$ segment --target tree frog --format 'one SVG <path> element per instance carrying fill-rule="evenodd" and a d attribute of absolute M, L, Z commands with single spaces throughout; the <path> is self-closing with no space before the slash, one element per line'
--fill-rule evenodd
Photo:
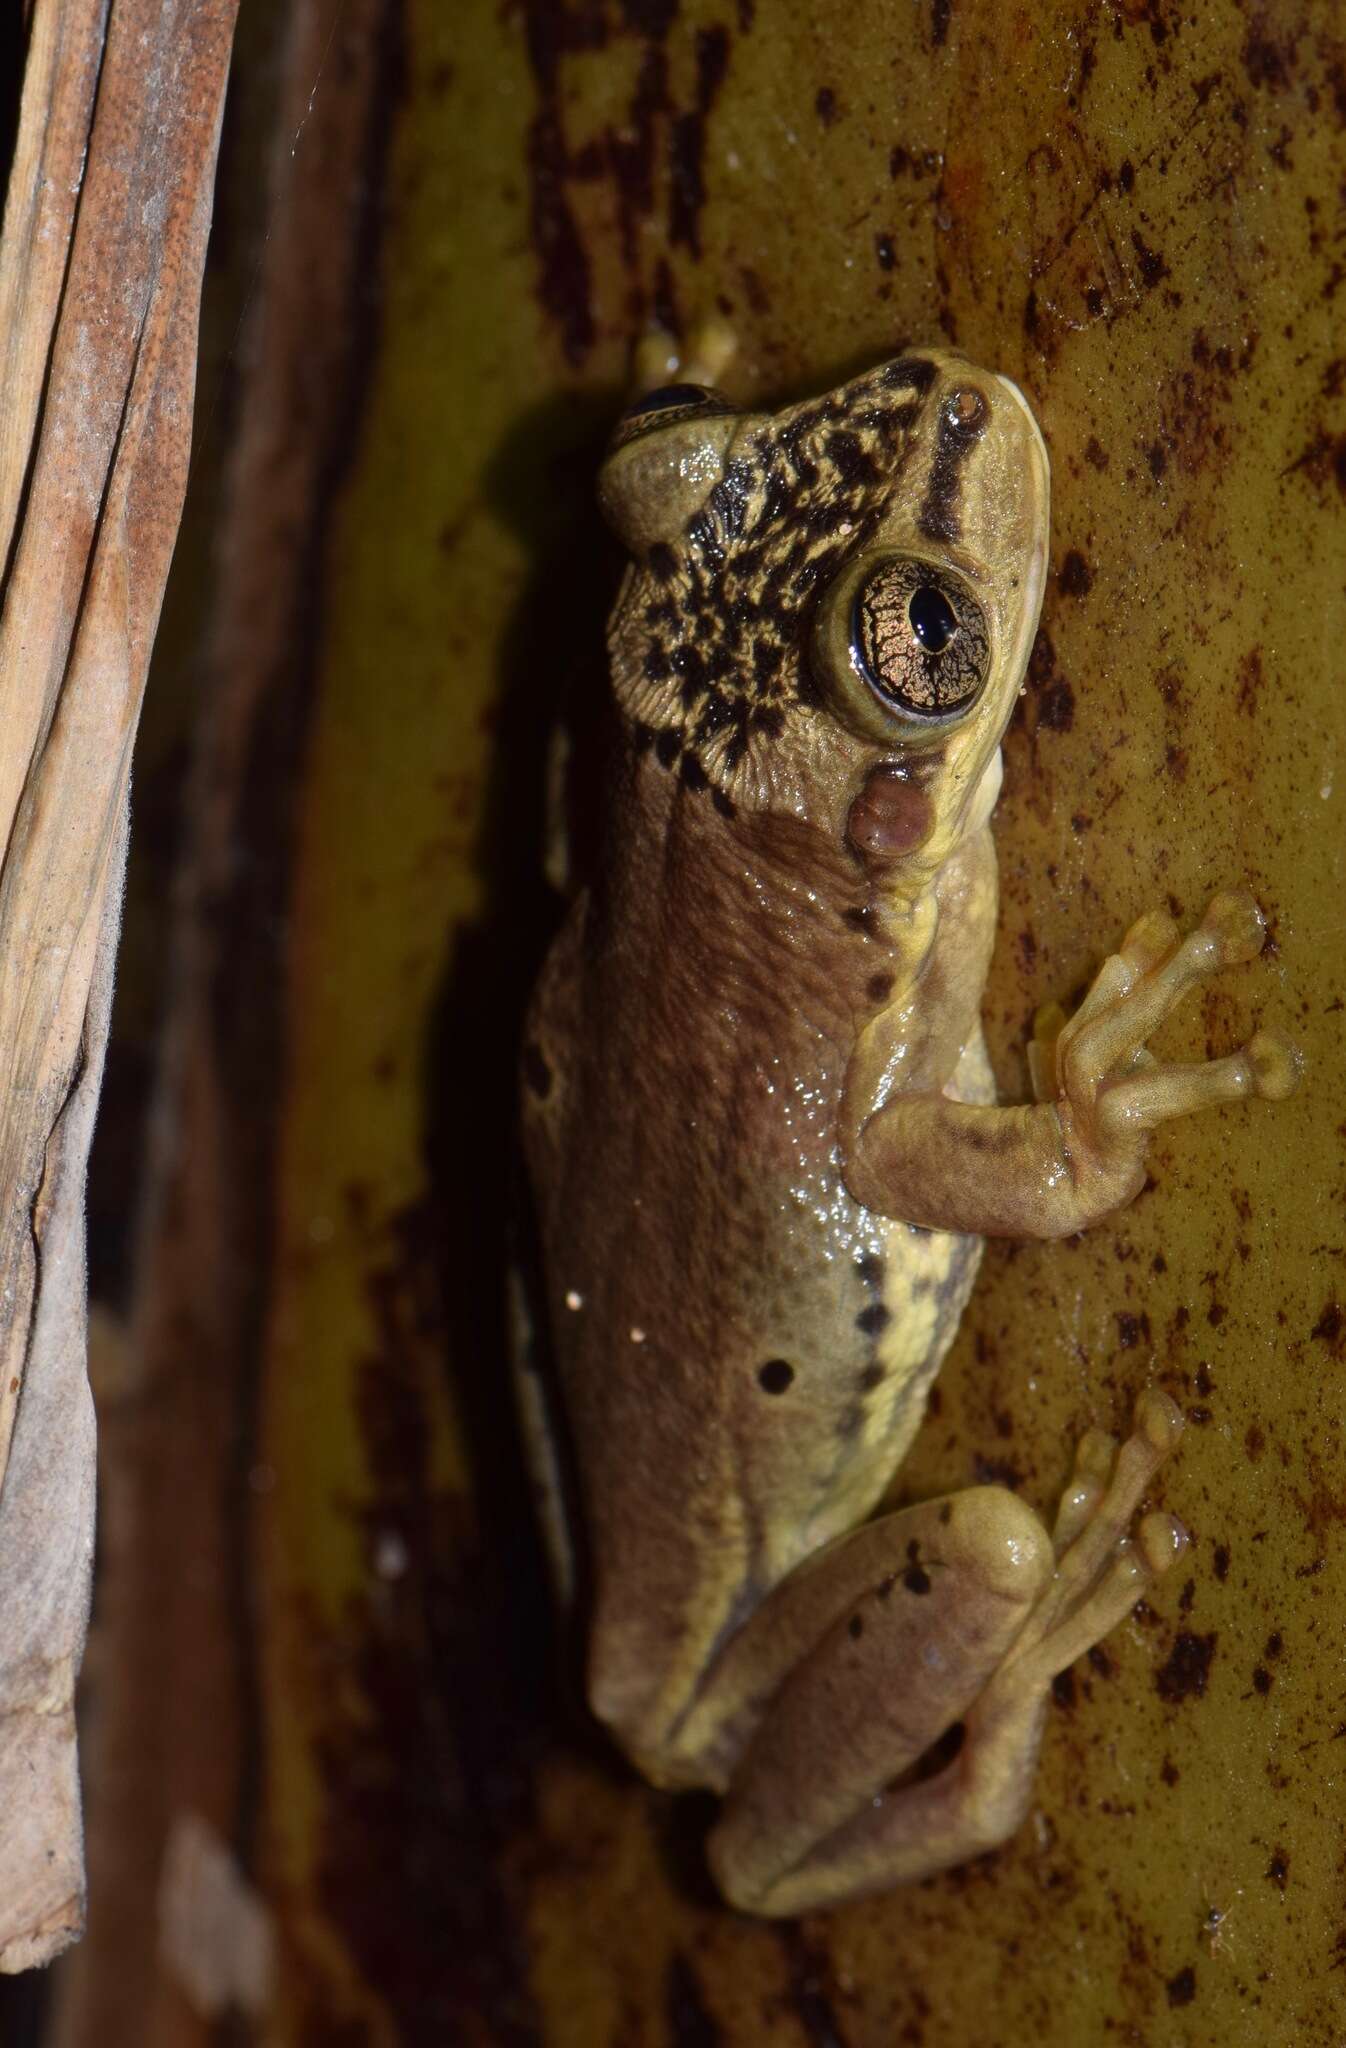
<path fill-rule="evenodd" d="M 715 387 L 724 351 L 713 336 L 694 360 L 662 365 L 621 419 L 600 476 L 602 508 L 632 555 L 608 630 L 618 727 L 595 874 L 573 900 L 532 1002 L 523 1057 L 524 1142 L 536 1204 L 552 1370 L 519 1373 L 533 1465 L 562 1585 L 587 1606 L 591 1708 L 651 1782 L 723 1794 L 708 1859 L 724 1897 L 755 1914 L 795 1915 L 938 1871 L 1005 1841 L 1026 1814 L 1052 1679 L 1119 1622 L 1188 1540 L 1178 1520 L 1140 1505 L 1182 1422 L 1164 1392 L 1142 1392 L 1125 1442 L 1091 1430 L 1080 1443 L 1051 1529 L 1012 1491 L 990 1484 L 876 1515 L 915 1432 L 990 1233 L 1052 1238 L 1089 1228 L 1135 1197 L 1154 1126 L 1208 1105 L 1291 1091 L 1295 1051 L 1268 1031 L 1228 1057 L 1177 1067 L 1157 1062 L 1146 1042 L 1188 989 L 1262 949 L 1264 919 L 1249 894 L 1220 893 L 1186 937 L 1158 910 L 1134 922 L 1071 1018 L 1043 1017 L 1031 1051 L 1032 1105 L 997 1107 L 978 1013 L 997 917 L 991 818 L 1000 782 L 1000 740 L 1023 683 L 1043 595 L 1049 540 L 1049 457 L 1027 402 L 1013 383 L 945 350 L 912 350 L 820 397 L 771 413 L 739 409 Z"/>

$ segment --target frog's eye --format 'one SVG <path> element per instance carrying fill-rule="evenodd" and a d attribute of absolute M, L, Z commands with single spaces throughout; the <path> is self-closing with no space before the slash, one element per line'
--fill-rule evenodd
<path fill-rule="evenodd" d="M 979 604 L 959 579 L 926 563 L 899 560 L 879 564 L 856 590 L 852 604 L 851 651 L 854 665 L 882 701 L 908 717 L 945 719 L 965 711 L 980 693 L 987 676 L 989 645 L 985 620 Z"/>
<path fill-rule="evenodd" d="M 609 452 L 615 452 L 636 440 L 651 436 L 667 427 L 681 429 L 700 420 L 711 420 L 732 414 L 734 409 L 720 393 L 706 387 L 689 383 L 663 385 L 642 395 L 625 408 L 615 429 Z"/>
<path fill-rule="evenodd" d="M 638 398 L 626 407 L 624 417 L 628 419 L 658 411 L 671 411 L 701 406 L 707 400 L 714 399 L 716 395 L 704 387 L 687 383 L 678 383 L 658 387 Z"/>
<path fill-rule="evenodd" d="M 719 393 L 696 384 L 663 385 L 635 400 L 621 416 L 608 448 L 599 480 L 599 497 L 609 523 L 635 554 L 644 554 L 656 542 L 668 542 L 683 532 L 723 473 L 725 454 L 743 416 Z"/>
<path fill-rule="evenodd" d="M 889 737 L 895 717 L 910 725 L 941 727 L 954 722 L 972 707 L 985 685 L 990 670 L 990 637 L 984 612 L 965 579 L 951 569 L 915 558 L 891 556 L 852 563 L 832 588 L 819 611 L 815 653 L 830 695 L 848 722 L 871 737 Z"/>

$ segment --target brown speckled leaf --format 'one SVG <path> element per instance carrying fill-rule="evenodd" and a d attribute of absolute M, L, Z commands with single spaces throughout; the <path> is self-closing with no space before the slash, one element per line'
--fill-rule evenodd
<path fill-rule="evenodd" d="M 85 1368 L 84 1174 L 101 1073 L 121 887 L 131 745 L 179 513 L 189 448 L 199 289 L 233 5 L 41 0 L 30 18 L 28 71 L 0 256 L 4 414 L 0 434 L 0 546 L 6 558 L 0 613 L 0 1426 L 0 1970 L 47 1960 L 80 1930 L 83 1885 L 72 1693 L 85 1629 L 92 1544 L 94 1434 Z"/>

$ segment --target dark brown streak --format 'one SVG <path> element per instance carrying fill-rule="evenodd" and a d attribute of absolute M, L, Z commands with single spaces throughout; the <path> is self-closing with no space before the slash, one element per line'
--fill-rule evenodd
<path fill-rule="evenodd" d="M 955 393 L 940 410 L 936 446 L 927 488 L 918 517 L 919 530 L 926 539 L 945 543 L 957 541 L 961 536 L 959 501 L 962 466 L 985 429 L 989 411 L 980 393 L 972 392 L 977 402 L 967 418 L 960 418 L 955 408 L 964 393 Z"/>

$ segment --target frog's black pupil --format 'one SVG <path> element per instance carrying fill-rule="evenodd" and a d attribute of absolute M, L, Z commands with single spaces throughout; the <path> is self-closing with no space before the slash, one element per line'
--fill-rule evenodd
<path fill-rule="evenodd" d="M 689 384 L 674 384 L 659 387 L 636 400 L 626 408 L 627 416 L 636 416 L 647 412 L 700 404 L 707 398 L 704 388 Z"/>
<path fill-rule="evenodd" d="M 936 655 L 943 651 L 957 630 L 957 618 L 948 601 L 941 592 L 931 586 L 921 586 L 912 593 L 907 613 L 913 630 L 925 650 Z"/>

